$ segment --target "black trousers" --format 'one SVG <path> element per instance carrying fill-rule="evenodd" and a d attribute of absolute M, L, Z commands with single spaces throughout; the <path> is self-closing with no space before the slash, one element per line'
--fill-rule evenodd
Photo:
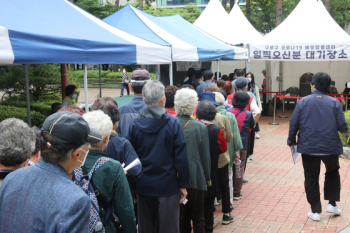
<path fill-rule="evenodd" d="M 187 191 L 188 195 L 187 196 L 188 201 L 185 205 L 181 204 L 180 207 L 180 233 L 191 233 L 192 229 L 191 224 L 191 219 L 193 223 L 193 232 L 196 233 L 204 233 L 205 226 L 204 217 L 204 192 L 206 191 L 201 190 L 188 188 Z"/>
<path fill-rule="evenodd" d="M 340 182 L 339 165 L 339 155 L 318 156 L 305 154 L 302 154 L 302 161 L 304 169 L 305 183 L 304 182 L 307 199 L 314 213 L 321 213 L 322 211 L 320 196 L 319 180 L 321 160 L 325 165 L 326 169 L 324 187 L 324 199 L 332 202 L 336 201 L 340 201 L 340 192 L 341 186 Z"/>
<path fill-rule="evenodd" d="M 263 110 L 261 114 L 261 115 L 266 116 L 267 116 L 268 112 L 267 98 L 266 93 L 263 93 L 263 104 L 262 108 L 263 106 Z"/>
<path fill-rule="evenodd" d="M 204 201 L 204 210 L 205 228 L 205 232 L 207 233 L 211 233 L 213 232 L 214 218 L 214 203 L 215 197 L 207 196 L 205 196 Z"/>
<path fill-rule="evenodd" d="M 248 142 L 247 157 L 247 159 L 249 155 L 253 155 L 255 142 L 255 128 L 253 128 L 249 135 Z"/>
<path fill-rule="evenodd" d="M 222 199 L 222 212 L 225 213 L 229 213 L 231 212 L 230 205 L 230 194 L 229 185 L 228 168 L 228 164 L 222 168 L 218 168 L 217 175 L 218 173 L 218 189 L 220 190 Z"/>
<path fill-rule="evenodd" d="M 180 199 L 180 193 L 171 196 L 165 197 L 146 196 L 137 194 L 138 220 L 138 233 L 165 233 L 163 232 L 172 233 L 179 233 L 179 223 L 180 207 L 179 203 Z"/>

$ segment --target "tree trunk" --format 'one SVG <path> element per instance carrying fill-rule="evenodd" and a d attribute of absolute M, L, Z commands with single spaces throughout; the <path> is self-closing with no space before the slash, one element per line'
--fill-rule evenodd
<path fill-rule="evenodd" d="M 281 24 L 282 20 L 282 0 L 276 0 L 276 27 Z"/>
<path fill-rule="evenodd" d="M 143 11 L 143 0 L 139 0 L 139 9 Z"/>
<path fill-rule="evenodd" d="M 226 12 L 227 1 L 228 0 L 222 0 L 222 5 L 224 8 Z"/>
<path fill-rule="evenodd" d="M 230 11 L 231 11 L 235 3 L 235 0 L 230 0 Z"/>
<path fill-rule="evenodd" d="M 329 13 L 330 11 L 330 0 L 323 0 L 325 8 L 326 8 Z"/>
<path fill-rule="evenodd" d="M 119 9 L 119 0 L 116 0 L 115 3 L 115 11 L 118 11 Z"/>
<path fill-rule="evenodd" d="M 250 0 L 246 0 L 246 17 L 250 23 Z"/>

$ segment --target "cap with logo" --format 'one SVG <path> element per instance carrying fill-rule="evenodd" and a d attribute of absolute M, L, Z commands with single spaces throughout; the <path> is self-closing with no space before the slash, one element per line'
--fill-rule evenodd
<path fill-rule="evenodd" d="M 146 70 L 135 70 L 132 74 L 131 78 L 131 82 L 142 82 L 149 81 L 150 79 L 150 75 L 148 71 Z"/>
<path fill-rule="evenodd" d="M 41 133 L 48 133 L 57 141 L 57 145 L 51 145 L 50 148 L 55 151 L 62 150 L 71 149 L 75 149 L 87 143 L 95 144 L 100 142 L 102 139 L 101 133 L 98 130 L 90 128 L 88 124 L 83 117 L 78 114 L 70 112 L 66 112 L 58 112 L 49 116 L 45 121 L 41 129 Z M 41 136 L 41 140 L 45 143 L 47 142 Z"/>

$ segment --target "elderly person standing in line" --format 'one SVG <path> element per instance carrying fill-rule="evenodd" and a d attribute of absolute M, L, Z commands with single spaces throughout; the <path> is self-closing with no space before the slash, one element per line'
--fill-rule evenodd
<path fill-rule="evenodd" d="M 180 206 L 180 232 L 190 232 L 192 229 L 183 229 L 184 225 L 186 227 L 191 225 L 191 219 L 193 222 L 193 229 L 195 233 L 205 232 L 204 215 L 204 194 L 207 189 L 207 185 L 210 185 L 210 152 L 208 132 L 206 126 L 197 121 L 193 120 L 191 116 L 198 102 L 197 92 L 188 88 L 184 88 L 176 92 L 175 99 L 175 110 L 177 114 L 177 117 L 180 121 L 186 138 L 189 160 L 191 183 L 191 187 L 187 189 L 188 195 L 187 194 L 188 204 Z"/>
<path fill-rule="evenodd" d="M 167 114 L 165 107 L 165 96 L 164 85 L 158 81 L 154 80 L 146 83 L 142 90 L 144 101 L 148 107 L 131 123 L 128 137 L 127 138 L 133 145 L 140 159 L 143 166 L 143 176 L 136 182 L 138 214 L 138 233 L 158 232 L 179 233 L 179 218 L 180 204 L 185 200 L 187 195 L 186 188 L 190 188 L 190 176 L 188 156 L 186 141 L 180 120 Z"/>
<path fill-rule="evenodd" d="M 0 124 L 0 182 L 0 186 L 5 177 L 11 172 L 20 168 L 24 167 L 27 162 L 31 157 L 32 153 L 35 149 L 35 131 L 29 127 L 26 123 L 21 120 L 14 118 L 8 118 L 10 119 L 3 120 Z"/>
<path fill-rule="evenodd" d="M 218 170 L 219 156 L 227 151 L 227 143 L 223 129 L 213 124 L 214 119 L 218 114 L 214 104 L 209 101 L 205 100 L 199 103 L 197 117 L 201 123 L 202 123 L 207 127 L 209 138 L 210 151 L 211 169 L 211 176 L 212 185 L 207 187 L 207 192 L 205 192 L 204 206 L 205 228 L 205 233 L 212 233 L 214 226 L 214 200 L 217 195 L 218 188 L 219 184 Z"/>
<path fill-rule="evenodd" d="M 320 198 L 319 178 L 321 161 L 325 164 L 326 170 L 324 188 L 324 199 L 329 201 L 326 211 L 337 215 L 341 215 L 341 210 L 337 207 L 336 202 L 340 200 L 340 191 L 339 154 L 343 154 L 343 147 L 338 132 L 345 133 L 348 129 L 344 116 L 340 102 L 326 94 L 329 89 L 332 80 L 328 74 L 320 72 L 316 74 L 312 77 L 311 86 L 312 94 L 301 99 L 297 104 L 290 121 L 290 125 L 288 141 L 289 146 L 297 144 L 297 152 L 302 154 L 302 161 L 304 169 L 305 183 L 304 182 L 307 199 L 311 207 L 308 217 L 315 221 L 320 221 L 320 215 L 322 208 Z M 298 141 L 295 139 L 298 134 Z"/>
<path fill-rule="evenodd" d="M 59 233 L 74 232 L 88 232 L 91 206 L 91 200 L 82 189 L 73 183 L 69 175 L 76 168 L 83 165 L 91 143 L 99 143 L 101 140 L 101 135 L 97 130 L 91 129 L 86 121 L 78 114 L 67 112 L 59 112 L 49 116 L 45 121 L 41 130 L 42 135 L 40 148 L 42 157 L 35 165 L 20 169 L 10 173 L 5 179 L 0 189 L 0 228 L 2 232 L 36 232 L 40 233 L 55 232 Z M 12 139 L 20 143 L 29 142 L 31 149 L 34 142 L 30 135 L 25 140 L 21 140 L 21 135 Z M 25 155 L 30 158 L 30 150 L 22 151 L 29 154 Z M 23 130 L 18 132 L 23 134 Z"/>
<path fill-rule="evenodd" d="M 176 114 L 174 104 L 174 98 L 175 94 L 179 88 L 175 86 L 167 86 L 165 89 L 165 95 L 166 99 L 165 108 L 167 110 L 167 114 L 171 115 L 175 117 L 176 117 Z"/>
<path fill-rule="evenodd" d="M 222 94 L 217 92 L 213 92 L 215 93 L 215 100 L 220 105 L 216 107 L 218 111 L 222 114 L 226 116 L 230 123 L 231 127 L 231 131 L 233 135 L 233 137 L 232 141 L 228 143 L 228 152 L 230 157 L 230 161 L 228 165 L 229 173 L 229 177 L 230 197 L 230 202 L 232 206 L 233 204 L 233 169 L 232 169 L 235 158 L 239 158 L 239 151 L 244 148 L 243 147 L 239 129 L 238 126 L 235 115 L 230 112 L 228 112 L 224 106 L 225 100 Z"/>
<path fill-rule="evenodd" d="M 232 222 L 235 218 L 231 215 L 232 207 L 231 209 L 230 198 L 229 181 L 229 177 L 228 172 L 229 174 L 228 164 L 230 161 L 230 156 L 227 150 L 224 153 L 220 154 L 218 164 L 218 171 L 217 169 L 218 177 L 218 187 L 220 190 L 222 198 L 222 207 L 223 217 L 222 224 L 226 225 Z M 230 123 L 226 116 L 218 112 L 215 116 L 215 119 L 211 122 L 215 125 L 223 129 L 225 137 L 227 144 L 233 140 L 233 136 Z M 215 101 L 215 94 L 212 92 L 203 92 L 201 95 L 201 101 L 206 100 L 212 102 L 216 106 L 220 105 Z"/>
<path fill-rule="evenodd" d="M 132 100 L 124 104 L 119 108 L 120 114 L 120 121 L 117 128 L 117 132 L 119 137 L 123 137 L 125 138 L 128 134 L 130 125 L 134 118 L 135 118 L 148 106 L 143 102 L 142 89 L 146 82 L 150 80 L 150 76 L 148 70 L 135 70 L 132 74 L 131 79 L 129 85 L 130 91 L 134 92 L 134 96 Z"/>
<path fill-rule="evenodd" d="M 114 225 L 111 217 L 112 213 L 109 216 L 108 220 L 106 221 L 106 217 L 108 206 L 112 210 L 119 219 L 125 233 L 135 233 L 136 229 L 136 222 L 132 197 L 130 193 L 129 185 L 120 162 L 115 160 L 111 160 L 106 162 L 94 172 L 91 181 L 92 186 L 101 194 L 97 196 L 101 220 L 102 222 L 106 222 L 105 228 L 107 233 L 113 233 L 117 231 Z M 88 122 L 89 126 L 100 131 L 102 136 L 101 142 L 92 144 L 87 156 L 87 157 L 84 165 L 89 173 L 96 163 L 98 163 L 100 158 L 108 156 L 103 151 L 107 146 L 109 142 L 109 138 L 113 125 L 110 117 L 99 109 L 95 111 L 92 111 L 83 115 L 83 118 Z"/>

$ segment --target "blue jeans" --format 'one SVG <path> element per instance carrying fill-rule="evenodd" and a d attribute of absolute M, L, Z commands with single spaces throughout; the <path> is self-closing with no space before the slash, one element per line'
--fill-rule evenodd
<path fill-rule="evenodd" d="M 129 87 L 127 83 L 122 83 L 121 86 L 121 96 L 123 96 L 124 90 L 124 86 L 126 88 L 128 96 L 130 93 Z"/>

